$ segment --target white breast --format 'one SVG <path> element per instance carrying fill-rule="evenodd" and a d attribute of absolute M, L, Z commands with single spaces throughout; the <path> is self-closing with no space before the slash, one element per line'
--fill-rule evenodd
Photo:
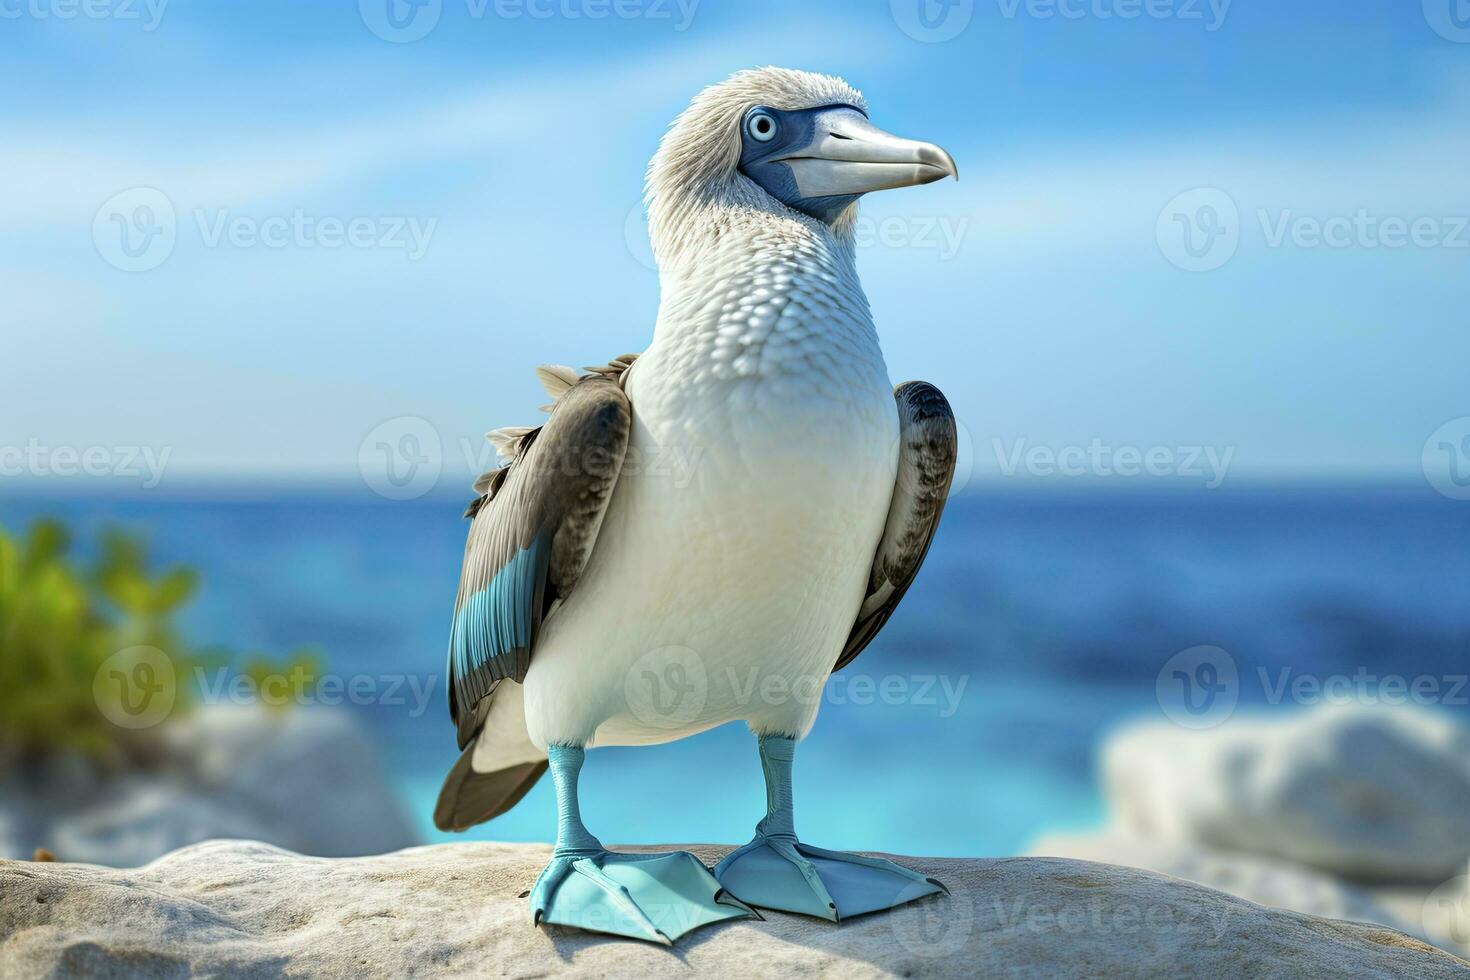
<path fill-rule="evenodd" d="M 627 744 L 664 741 L 733 720 L 747 720 L 758 730 L 803 735 L 815 717 L 820 691 L 856 617 L 892 492 L 898 445 L 897 412 L 871 320 L 848 255 L 836 254 L 822 241 L 754 236 L 721 258 L 719 280 L 667 284 L 654 342 L 627 380 L 635 421 L 629 452 L 589 565 L 570 598 L 544 625 L 525 684 L 527 729 L 535 743 Z"/>

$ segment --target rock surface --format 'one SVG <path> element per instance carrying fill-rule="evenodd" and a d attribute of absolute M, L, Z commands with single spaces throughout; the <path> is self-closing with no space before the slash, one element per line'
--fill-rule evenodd
<path fill-rule="evenodd" d="M 550 852 L 546 846 L 473 843 L 421 847 L 373 858 L 310 859 L 258 843 L 217 841 L 186 848 L 139 869 L 117 870 L 85 865 L 0 862 L 0 975 L 10 978 L 105 975 L 382 977 L 580 974 L 655 977 L 927 976 L 1332 977 L 1470 978 L 1470 964 L 1396 931 L 1265 908 L 1194 884 L 1139 870 L 1060 859 L 903 859 L 910 865 L 946 880 L 954 893 L 838 924 L 769 912 L 765 921 L 734 921 L 689 934 L 671 949 L 564 929 L 531 927 L 524 897 Z M 726 849 L 695 848 L 707 862 Z"/>
<path fill-rule="evenodd" d="M 1166 723 L 1139 725 L 1115 734 L 1104 747 L 1102 766 L 1105 791 L 1115 827 L 1122 834 L 1149 841 L 1178 841 L 1282 859 L 1359 881 L 1439 883 L 1464 872 L 1470 856 L 1470 731 L 1438 711 L 1330 706 L 1267 721 L 1237 717 L 1221 727 L 1193 732 Z"/>
<path fill-rule="evenodd" d="M 1285 862 L 1252 855 L 1212 850 L 1203 846 L 1173 842 L 1151 842 L 1104 832 L 1093 834 L 1043 836 L 1029 848 L 1030 854 L 1124 865 L 1155 871 L 1217 889 L 1262 905 L 1318 916 L 1385 925 L 1434 943 L 1419 914 L 1405 915 L 1382 904 L 1370 891 L 1327 874 Z"/>
<path fill-rule="evenodd" d="M 61 767 L 48 785 L 0 786 L 0 857 L 28 858 L 36 847 L 47 847 L 64 860 L 123 866 L 141 865 L 182 846 L 224 836 L 258 839 L 297 851 L 324 856 L 349 856 L 381 853 L 421 842 L 391 789 L 369 735 L 349 712 L 327 708 L 299 708 L 275 714 L 262 706 L 216 705 L 170 725 L 173 763 L 159 773 L 122 775 L 100 782 L 90 770 Z"/>

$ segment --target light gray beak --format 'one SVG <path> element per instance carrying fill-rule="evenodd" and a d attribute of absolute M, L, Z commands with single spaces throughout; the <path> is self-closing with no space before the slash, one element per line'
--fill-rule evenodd
<path fill-rule="evenodd" d="M 957 178 L 957 167 L 950 154 L 935 144 L 896 137 L 873 125 L 859 111 L 843 112 L 806 147 L 788 155 L 781 161 L 790 167 L 802 197 L 809 198 L 863 194 L 874 191 L 929 183 L 950 176 Z"/>

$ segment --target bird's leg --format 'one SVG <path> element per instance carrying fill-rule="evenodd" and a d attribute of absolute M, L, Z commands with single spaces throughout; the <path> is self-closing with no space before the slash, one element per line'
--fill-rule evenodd
<path fill-rule="evenodd" d="M 549 761 L 557 796 L 558 820 L 554 856 L 573 858 L 586 857 L 603 851 L 602 845 L 586 828 L 580 816 L 578 792 L 579 775 L 585 758 L 585 750 L 581 747 L 554 745 L 548 747 Z"/>
<path fill-rule="evenodd" d="M 892 907 L 928 895 L 948 891 L 940 882 L 883 859 L 822 849 L 802 843 L 795 833 L 792 780 L 795 738 L 778 735 L 762 735 L 758 741 L 766 785 L 767 811 L 750 843 L 728 855 L 715 869 L 716 878 L 732 893 L 754 906 L 812 915 L 833 921 Z"/>
<path fill-rule="evenodd" d="M 754 916 L 754 910 L 728 895 L 699 859 L 689 852 L 630 854 L 608 852 L 581 822 L 576 784 L 586 754 L 581 746 L 553 745 L 548 746 L 548 759 L 557 795 L 558 816 L 557 837 L 552 856 L 529 895 L 534 924 L 553 923 L 669 944 L 694 927 L 730 918 Z"/>

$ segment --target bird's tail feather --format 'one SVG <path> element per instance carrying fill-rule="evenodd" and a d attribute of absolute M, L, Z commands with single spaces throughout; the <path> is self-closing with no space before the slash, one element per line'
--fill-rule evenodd
<path fill-rule="evenodd" d="M 444 831 L 462 831 L 508 811 L 534 786 L 549 765 L 543 753 L 531 743 L 525 727 L 524 693 L 521 686 L 506 678 L 495 684 L 491 692 L 460 718 L 460 741 L 463 751 L 444 782 L 434 811 L 435 826 Z"/>
<path fill-rule="evenodd" d="M 475 749 L 473 745 L 465 749 L 445 780 L 434 811 L 434 822 L 442 831 L 462 831 L 506 812 L 516 805 L 535 784 L 548 767 L 547 760 L 520 763 L 489 773 L 476 772 L 471 764 Z"/>

